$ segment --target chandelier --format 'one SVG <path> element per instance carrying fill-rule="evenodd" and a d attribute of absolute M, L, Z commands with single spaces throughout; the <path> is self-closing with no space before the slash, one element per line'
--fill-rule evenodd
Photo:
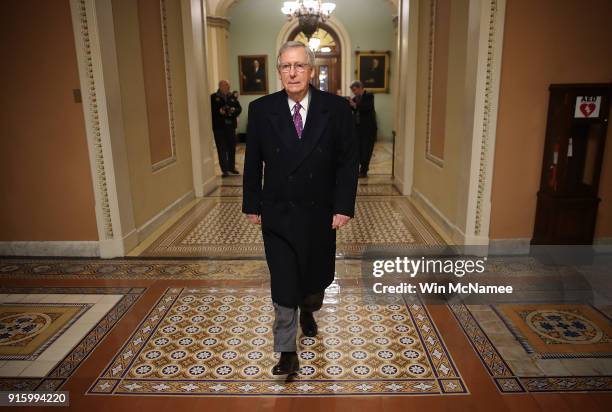
<path fill-rule="evenodd" d="M 319 0 L 300 0 L 296 1 L 285 1 L 281 10 L 283 14 L 287 15 L 289 21 L 294 18 L 298 19 L 299 27 L 306 37 L 309 40 L 317 29 L 319 24 L 325 22 L 334 10 L 336 6 L 334 3 L 328 2 L 323 3 Z"/>

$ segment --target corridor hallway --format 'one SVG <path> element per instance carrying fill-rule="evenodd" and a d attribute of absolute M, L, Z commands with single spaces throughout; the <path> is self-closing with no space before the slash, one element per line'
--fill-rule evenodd
<path fill-rule="evenodd" d="M 204 198 L 194 200 L 131 252 L 129 256 L 151 257 L 232 258 L 263 258 L 264 254 L 260 227 L 249 224 L 241 212 L 242 194 L 242 176 L 216 177 L 220 185 Z M 382 248 L 446 244 L 406 197 L 400 196 L 392 181 L 391 172 L 392 144 L 388 142 L 378 142 L 373 154 L 371 171 L 368 178 L 361 179 L 357 194 L 359 199 L 354 221 L 337 234 L 337 253 L 339 257 L 350 256 L 358 258 L 367 247 Z M 237 170 L 243 170 L 244 144 L 239 144 L 237 150 Z"/>
<path fill-rule="evenodd" d="M 446 244 L 407 198 L 399 195 L 385 175 L 374 175 L 359 182 L 356 219 L 339 232 L 335 282 L 327 289 L 323 309 L 316 313 L 320 333 L 314 338 L 299 335 L 300 374 L 288 382 L 269 373 L 277 358 L 271 351 L 273 310 L 269 293 L 269 281 L 258 229 L 247 226 L 240 212 L 240 176 L 220 179 L 220 187 L 182 212 L 129 258 L 107 260 L 91 259 L 0 259 L 0 375 L 0 390 L 61 390 L 70 392 L 70 407 L 75 410 L 130 410 L 140 408 L 223 411 L 244 409 L 289 411 L 342 410 L 348 408 L 355 411 L 448 410 L 451 397 L 454 410 L 523 410 L 578 409 L 603 411 L 612 398 L 595 392 L 612 390 L 610 306 L 596 308 L 586 305 L 509 303 L 501 305 L 466 305 L 441 301 L 429 303 L 403 295 L 387 295 L 374 299 L 365 291 L 360 256 L 370 245 L 379 248 Z M 551 353 L 551 343 L 532 333 L 520 313 L 550 311 L 584 321 L 589 338 L 605 337 L 587 347 L 565 341 L 561 357 Z M 553 278 L 559 274 L 528 257 L 518 257 L 511 262 L 518 284 L 532 284 L 534 278 Z M 503 276 L 509 262 L 490 265 L 491 277 Z"/>
<path fill-rule="evenodd" d="M 279 357 L 272 352 L 274 311 L 260 228 L 249 224 L 241 212 L 242 176 L 220 176 L 211 111 L 220 80 L 228 80 L 242 107 L 234 132 L 244 141 L 252 101 L 283 89 L 277 62 L 282 43 L 305 37 L 299 19 L 286 20 L 280 0 L 7 0 L 0 18 L 3 57 L 0 135 L 0 399 L 9 392 L 69 394 L 69 410 L 93 412 L 192 411 L 404 412 L 409 411 L 608 411 L 612 402 L 612 152 L 609 123 L 612 67 L 611 0 L 332 0 L 337 7 L 314 38 L 317 87 L 344 97 L 352 97 L 351 83 L 358 78 L 375 98 L 377 141 L 367 178 L 359 178 L 355 218 L 337 232 L 334 282 L 327 288 L 315 338 L 298 333 L 299 373 L 289 380 L 270 374 Z M 398 258 L 450 263 L 450 271 L 374 271 Z M 376 292 L 378 286 L 415 286 L 432 285 L 430 293 Z M 459 274 L 459 262 L 484 261 L 483 273 Z M 237 144 L 236 168 L 243 173 L 244 144 Z M 483 293 L 479 291 L 510 286 L 513 293 Z"/>

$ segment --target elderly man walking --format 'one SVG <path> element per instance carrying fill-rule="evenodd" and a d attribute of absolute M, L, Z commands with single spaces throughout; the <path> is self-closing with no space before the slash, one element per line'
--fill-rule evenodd
<path fill-rule="evenodd" d="M 267 263 L 271 276 L 271 293 L 275 310 L 274 331 L 274 351 L 281 352 L 280 360 L 271 372 L 276 375 L 297 373 L 299 367 L 296 341 L 299 309 L 299 322 L 304 336 L 316 336 L 318 329 L 313 313 L 322 306 L 325 290 L 334 280 L 336 240 L 336 230 L 347 224 L 354 214 L 358 168 L 358 147 L 350 108 L 341 97 L 317 90 L 309 84 L 314 75 L 314 53 L 301 42 L 287 42 L 280 49 L 277 60 L 277 68 L 284 88 L 280 91 L 260 98 L 251 103 L 249 107 L 243 187 L 243 210 L 250 222 L 261 225 Z"/>

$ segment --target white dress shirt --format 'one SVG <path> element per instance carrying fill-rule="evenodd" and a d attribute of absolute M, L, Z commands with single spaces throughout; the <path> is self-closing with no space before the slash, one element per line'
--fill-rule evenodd
<path fill-rule="evenodd" d="M 309 91 L 305 96 L 300 102 L 301 107 L 300 112 L 302 119 L 302 124 L 304 128 L 305 126 L 306 120 L 309 102 L 310 95 Z M 288 103 L 291 115 L 293 116 L 294 114 L 294 107 L 296 103 L 295 101 L 290 98 L 288 98 Z"/>

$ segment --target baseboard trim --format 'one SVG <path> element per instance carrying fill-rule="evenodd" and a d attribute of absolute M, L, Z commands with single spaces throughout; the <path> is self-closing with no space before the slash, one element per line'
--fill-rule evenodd
<path fill-rule="evenodd" d="M 0 255 L 5 256 L 50 257 L 48 256 L 59 257 L 100 257 L 100 246 L 98 241 L 2 241 L 0 244 Z"/>
<path fill-rule="evenodd" d="M 404 183 L 403 179 L 398 176 L 393 176 L 392 185 L 403 195 L 410 195 L 410 193 L 404 193 Z"/>
<path fill-rule="evenodd" d="M 489 243 L 489 255 L 526 255 L 530 254 L 531 246 L 531 238 L 510 238 L 508 239 L 491 239 Z M 612 238 L 599 238 L 594 240 L 593 245 L 593 250 L 597 253 L 612 253 Z"/>
<path fill-rule="evenodd" d="M 530 238 L 511 238 L 509 239 L 490 239 L 489 244 L 489 255 L 526 255 L 530 253 Z"/>
<path fill-rule="evenodd" d="M 452 244 L 465 244 L 465 234 L 455 225 L 441 212 L 435 207 L 431 201 L 415 188 L 413 186 L 410 198 L 417 207 L 430 221 L 436 230 L 438 230 L 446 242 Z"/>
<path fill-rule="evenodd" d="M 594 240 L 594 248 L 595 252 L 600 253 L 612 253 L 612 237 L 605 237 L 601 238 L 598 238 Z"/>
<path fill-rule="evenodd" d="M 142 242 L 145 239 L 168 220 L 171 216 L 195 198 L 194 190 L 191 190 L 180 197 L 140 227 L 136 229 L 138 236 L 138 243 Z M 134 248 L 126 248 L 126 252 Z"/>
<path fill-rule="evenodd" d="M 217 178 L 217 177 L 213 175 L 202 184 L 202 193 L 203 193 L 205 197 L 218 187 Z"/>

